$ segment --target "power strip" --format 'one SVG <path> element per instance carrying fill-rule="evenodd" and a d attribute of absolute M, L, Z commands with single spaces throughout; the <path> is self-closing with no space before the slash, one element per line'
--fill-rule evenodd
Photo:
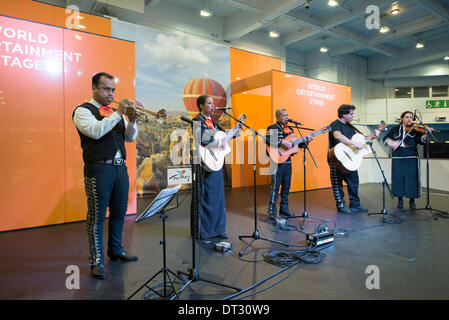
<path fill-rule="evenodd" d="M 333 244 L 334 240 L 334 235 L 333 233 L 326 230 L 319 233 L 309 234 L 306 235 L 306 242 L 308 245 L 313 247 L 314 249 L 319 250 L 325 247 L 327 247 Z"/>

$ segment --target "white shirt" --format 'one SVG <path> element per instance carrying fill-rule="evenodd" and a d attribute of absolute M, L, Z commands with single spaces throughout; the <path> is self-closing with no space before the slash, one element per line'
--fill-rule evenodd
<path fill-rule="evenodd" d="M 104 117 L 101 121 L 97 120 L 88 108 L 77 108 L 75 112 L 73 120 L 75 125 L 81 133 L 90 138 L 96 140 L 101 138 L 112 130 L 120 121 L 123 117 L 125 124 L 125 142 L 132 142 L 136 139 L 138 132 L 137 123 L 130 123 L 129 125 L 124 116 L 116 112 L 112 113 L 109 117 Z M 101 105 L 93 99 L 89 103 L 100 109 Z M 114 158 L 122 158 L 123 156 L 119 148 Z"/>

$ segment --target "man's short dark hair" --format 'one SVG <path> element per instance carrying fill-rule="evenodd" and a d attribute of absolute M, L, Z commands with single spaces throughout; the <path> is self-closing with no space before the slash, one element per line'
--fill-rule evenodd
<path fill-rule="evenodd" d="M 350 110 L 354 110 L 357 108 L 353 105 L 345 104 L 342 104 L 338 109 L 338 118 L 342 118 L 344 116 L 342 115 L 348 114 L 352 111 Z"/>
<path fill-rule="evenodd" d="M 100 80 L 103 76 L 109 79 L 112 79 L 113 81 L 114 77 L 113 76 L 109 74 L 104 72 L 102 72 L 95 74 L 92 78 L 92 85 L 98 86 Z"/>

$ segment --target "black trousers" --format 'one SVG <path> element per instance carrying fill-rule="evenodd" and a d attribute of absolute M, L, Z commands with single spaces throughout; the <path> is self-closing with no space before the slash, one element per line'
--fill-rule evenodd
<path fill-rule="evenodd" d="M 359 183 L 359 178 L 358 171 L 352 171 L 349 173 L 344 173 L 338 170 L 334 164 L 329 163 L 330 169 L 330 176 L 333 192 L 337 207 L 346 207 L 346 204 L 344 198 L 345 195 L 343 189 L 343 181 L 345 181 L 347 185 L 350 205 L 350 207 L 360 207 L 360 199 L 358 195 Z"/>
<path fill-rule="evenodd" d="M 126 165 L 122 165 L 118 166 L 110 164 L 94 163 L 85 163 L 84 169 L 85 189 L 87 197 L 87 204 L 88 208 L 87 217 L 87 227 L 89 250 L 89 263 L 91 266 L 96 265 L 104 265 L 103 240 L 103 226 L 106 216 L 107 209 L 109 206 L 108 239 L 108 251 L 114 254 L 118 254 L 125 250 L 122 245 L 122 235 L 125 217 L 128 204 L 129 182 L 129 178 Z"/>
<path fill-rule="evenodd" d="M 280 190 L 281 199 L 280 204 L 280 209 L 279 214 L 289 213 L 289 205 L 288 205 L 291 182 L 292 166 L 291 161 L 287 161 L 278 165 L 276 173 L 272 175 L 271 187 L 269 209 L 269 214 L 276 214 L 277 210 L 276 206 Z"/>

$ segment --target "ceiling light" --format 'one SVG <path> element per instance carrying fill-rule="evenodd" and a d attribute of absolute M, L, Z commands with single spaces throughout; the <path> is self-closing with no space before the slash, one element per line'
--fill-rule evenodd
<path fill-rule="evenodd" d="M 416 48 L 424 48 L 425 46 L 423 43 L 419 42 L 417 43 L 416 44 Z"/>
<path fill-rule="evenodd" d="M 209 17 L 213 15 L 213 11 L 209 9 L 203 9 L 200 11 L 200 15 L 204 17 Z"/>
<path fill-rule="evenodd" d="M 328 3 L 329 6 L 334 7 L 338 5 L 338 2 L 335 0 L 329 0 Z"/>
<path fill-rule="evenodd" d="M 396 15 L 401 11 L 397 8 L 392 9 L 390 12 L 392 15 Z"/>
<path fill-rule="evenodd" d="M 386 33 L 390 31 L 390 28 L 386 26 L 382 26 L 379 31 L 381 33 Z"/>
<path fill-rule="evenodd" d="M 269 32 L 269 36 L 273 38 L 276 38 L 280 36 L 279 32 L 275 31 L 276 30 L 272 30 Z"/>
<path fill-rule="evenodd" d="M 320 48 L 320 52 L 324 52 L 322 53 L 327 52 L 330 50 L 328 48 L 323 46 L 323 47 Z"/>
<path fill-rule="evenodd" d="M 449 60 L 449 56 L 445 56 L 444 59 L 444 60 L 448 61 L 446 60 Z"/>

